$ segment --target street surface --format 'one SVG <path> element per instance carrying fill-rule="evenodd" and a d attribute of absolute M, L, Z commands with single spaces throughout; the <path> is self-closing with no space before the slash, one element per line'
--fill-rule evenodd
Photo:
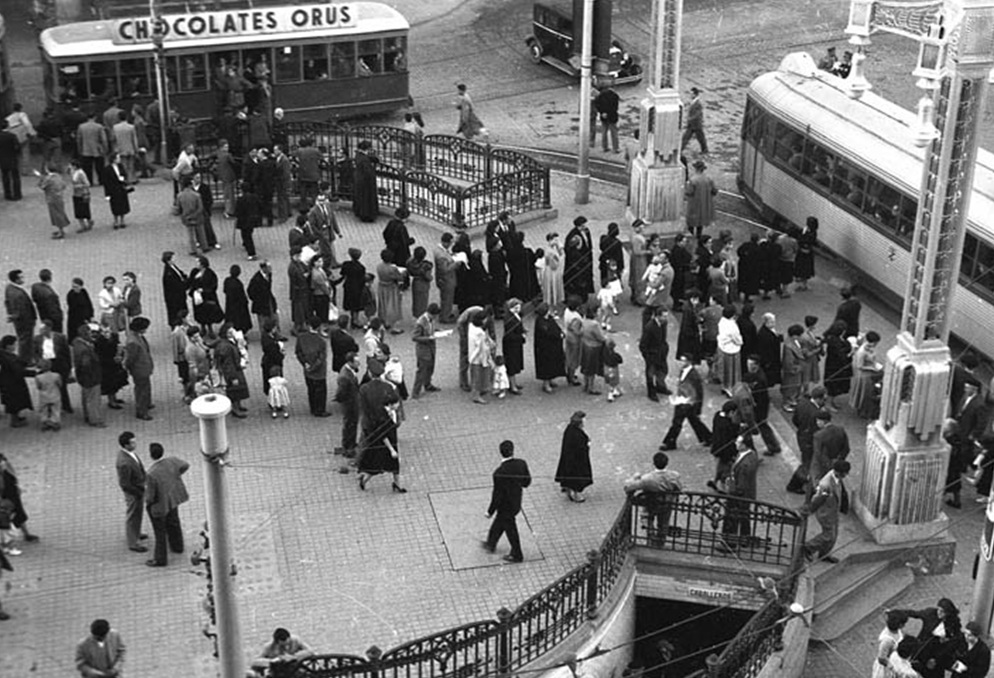
<path fill-rule="evenodd" d="M 456 340 L 440 341 L 436 381 L 444 391 L 406 404 L 407 420 L 400 432 L 403 480 L 410 493 L 395 496 L 381 476 L 363 493 L 330 450 L 338 443 L 340 415 L 318 420 L 307 417 L 302 377 L 289 349 L 287 364 L 294 413 L 288 421 L 270 421 L 262 401 L 256 333 L 251 333 L 250 419 L 229 421 L 233 465 L 228 469 L 239 572 L 239 604 L 246 658 L 279 626 L 286 626 L 322 652 L 362 653 L 372 644 L 387 648 L 451 626 L 494 616 L 499 607 L 513 608 L 583 560 L 586 551 L 597 546 L 620 506 L 622 481 L 636 470 L 646 470 L 671 415 L 671 406 L 646 401 L 637 346 L 637 310 L 624 303 L 615 336 L 622 354 L 624 397 L 612 404 L 565 387 L 545 396 L 534 379 L 530 346 L 526 346 L 525 395 L 481 407 L 471 404 L 455 383 Z M 28 181 L 23 203 L 0 203 L 0 269 L 24 268 L 29 284 L 42 266 L 54 270 L 56 287 L 64 296 L 70 277 L 82 276 L 95 297 L 101 276 L 136 270 L 153 325 L 148 335 L 156 357 L 154 422 L 135 421 L 128 389 L 125 410 L 109 413 L 107 430 L 82 427 L 78 414 L 68 416 L 62 433 L 43 434 L 35 428 L 0 430 L 0 444 L 20 473 L 32 527 L 43 541 L 25 546 L 0 596 L 14 620 L 0 624 L 0 676 L 58 678 L 73 673 L 73 648 L 95 617 L 108 617 L 129 644 L 128 675 L 145 678 L 215 675 L 210 642 L 202 636 L 204 579 L 185 557 L 175 557 L 164 571 L 144 567 L 145 555 L 126 551 L 123 534 L 123 507 L 113 468 L 119 431 L 135 430 L 141 453 L 154 440 L 193 463 L 187 481 L 193 499 L 181 509 L 189 553 L 205 514 L 196 422 L 182 403 L 168 351 L 159 278 L 161 250 L 184 251 L 185 235 L 169 211 L 170 185 L 143 181 L 133 198 L 128 230 L 112 232 L 99 188 L 93 193 L 97 230 L 51 242 L 43 200 Z M 575 151 L 577 84 L 551 67 L 530 64 L 524 44 L 531 18 L 530 2 L 394 1 L 411 21 L 412 89 L 432 132 L 453 132 L 456 117 L 451 105 L 456 82 L 467 82 L 481 117 L 499 143 Z M 818 57 L 829 43 L 843 48 L 847 2 L 701 2 L 686 2 L 682 85 L 704 88 L 712 164 L 722 187 L 733 187 L 743 91 L 754 76 L 776 66 L 783 54 L 803 48 Z M 486 495 L 500 439 L 515 439 L 536 480 L 526 493 L 524 521 L 541 554 L 521 565 L 454 569 L 451 556 L 467 544 L 445 542 L 433 506 Z M 952 511 L 950 529 L 959 542 L 955 574 L 921 579 L 896 603 L 915 608 L 949 595 L 969 617 L 970 569 L 983 516 L 968 489 L 962 511 Z M 552 481 L 562 429 L 575 409 L 587 411 L 595 482 L 585 505 L 569 504 Z M 529 247 L 539 247 L 550 230 L 565 233 L 577 212 L 589 216 L 595 237 L 623 215 L 623 191 L 595 183 L 591 205 L 574 207 L 572 179 L 556 174 L 553 201 L 560 218 L 524 227 Z M 807 676 L 862 676 L 868 672 L 882 619 L 868 619 L 830 646 L 813 649 Z M 910 75 L 917 46 L 886 36 L 875 39 L 868 76 L 878 91 L 910 107 L 918 97 Z M 781 329 L 813 312 L 826 324 L 833 317 L 844 275 L 821 261 L 811 290 L 782 301 L 760 302 L 756 313 L 777 312 Z M 0 9 L 14 30 L 12 61 L 20 97 L 35 118 L 42 103 L 37 53 L 23 24 L 24 2 L 1 0 Z M 691 489 L 701 489 L 712 471 L 712 457 L 691 442 L 688 432 L 671 458 Z M 285 226 L 256 232 L 260 253 L 273 261 L 279 302 L 287 308 Z M 648 1 L 615 3 L 615 32 L 632 43 L 645 42 Z M 774 459 L 762 463 L 760 499 L 796 506 L 796 498 L 783 492 L 790 460 Z M 361 247 L 367 267 L 376 260 L 383 224 L 361 225 L 342 212 L 346 245 Z M 211 257 L 220 279 L 232 263 L 241 264 L 245 282 L 255 269 L 232 242 L 231 223 L 218 228 L 225 248 Z M 892 341 L 894 319 L 885 309 L 865 308 L 863 325 Z M 485 533 L 484 504 L 465 500 L 466 535 Z M 412 383 L 415 362 L 408 332 L 390 340 Z M 623 88 L 625 132 L 634 128 L 641 87 Z M 436 225 L 415 222 L 410 231 L 420 245 L 433 246 L 442 230 Z M 864 425 L 844 412 L 858 470 Z M 789 426 L 778 411 L 772 423 L 789 444 L 794 440 Z M 749 225 L 723 216 L 721 225 L 743 236 Z M 711 386 L 707 420 L 722 400 Z"/>

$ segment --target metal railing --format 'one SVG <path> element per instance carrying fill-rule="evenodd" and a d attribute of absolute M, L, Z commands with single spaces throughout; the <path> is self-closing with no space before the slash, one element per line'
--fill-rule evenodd
<path fill-rule="evenodd" d="M 329 183 L 334 198 L 351 201 L 353 192 L 353 157 L 360 141 L 369 141 L 379 162 L 376 166 L 377 188 L 381 208 L 405 207 L 412 213 L 458 228 L 483 226 L 504 210 L 514 215 L 529 211 L 551 208 L 550 169 L 532 157 L 515 150 L 498 148 L 450 135 L 417 135 L 400 128 L 380 125 L 351 126 L 314 122 L 290 122 L 279 126 L 272 136 L 282 142 L 289 156 L 307 140 L 322 153 L 321 180 Z M 196 150 L 204 168 L 203 179 L 212 188 L 216 205 L 222 202 L 223 190 L 213 171 L 218 137 L 212 122 L 196 126 Z M 298 196 L 297 167 L 293 165 L 289 192 L 291 198 Z M 252 144 L 246 134 L 236 145 L 246 149 Z"/>
<path fill-rule="evenodd" d="M 722 556 L 709 545 L 714 541 L 704 537 L 705 524 L 717 531 L 722 519 L 713 520 L 716 511 L 724 510 L 713 495 L 682 493 L 667 496 L 674 524 L 680 520 L 679 538 L 672 532 L 663 539 L 649 530 L 659 523 L 658 513 L 650 526 L 647 518 L 658 506 L 627 499 L 598 549 L 589 553 L 585 562 L 511 611 L 502 607 L 495 620 L 484 620 L 429 635 L 384 652 L 372 645 L 365 656 L 332 654 L 310 657 L 277 678 L 471 678 L 508 675 L 544 655 L 596 616 L 615 590 L 634 545 Z M 800 562 L 804 523 L 795 511 L 760 502 L 747 502 L 753 531 L 773 544 L 775 534 L 785 545 L 771 549 L 767 562 L 789 565 L 792 573 Z M 782 612 L 778 602 L 775 612 L 771 602 L 756 615 L 726 647 L 719 661 L 735 670 L 764 662 L 780 638 L 773 615 Z M 779 584 L 792 596 L 795 579 L 791 574 Z M 692 528 L 703 534 L 691 537 Z M 753 674 L 732 672 L 722 676 Z M 788 543 L 794 549 L 787 558 Z M 736 557 L 748 555 L 741 549 Z"/>

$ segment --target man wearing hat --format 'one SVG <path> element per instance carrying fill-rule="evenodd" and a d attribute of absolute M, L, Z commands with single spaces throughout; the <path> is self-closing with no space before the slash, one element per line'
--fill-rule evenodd
<path fill-rule="evenodd" d="M 131 376 L 134 386 L 134 393 L 136 413 L 137 418 L 143 420 L 152 420 L 149 410 L 153 407 L 151 401 L 151 386 L 150 379 L 154 369 L 153 361 L 145 335 L 151 321 L 144 317 L 136 317 L 131 322 L 129 326 L 130 331 L 125 348 L 124 366 Z"/>
<path fill-rule="evenodd" d="M 690 103 L 687 105 L 686 122 L 681 144 L 681 153 L 686 147 L 692 137 L 697 139 L 702 154 L 708 154 L 708 149 L 703 127 L 704 115 L 702 102 L 700 98 L 701 91 L 695 87 L 691 87 L 690 92 L 692 96 Z"/>
<path fill-rule="evenodd" d="M 697 238 L 701 236 L 703 229 L 711 225 L 715 220 L 714 199 L 718 191 L 712 179 L 705 173 L 707 166 L 703 161 L 698 159 L 693 164 L 694 173 L 688 181 L 685 187 L 685 197 L 687 201 L 686 214 L 686 226 Z"/>
<path fill-rule="evenodd" d="M 564 288 L 567 295 L 576 295 L 585 301 L 589 295 L 594 293 L 593 272 L 592 238 L 587 225 L 588 219 L 582 215 L 573 219 L 574 226 L 567 235 L 565 257 L 566 261 L 564 273 Z"/>

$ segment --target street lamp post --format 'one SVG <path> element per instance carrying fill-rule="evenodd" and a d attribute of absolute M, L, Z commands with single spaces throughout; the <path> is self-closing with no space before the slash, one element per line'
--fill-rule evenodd
<path fill-rule="evenodd" d="M 584 0 L 583 9 L 581 57 L 580 106 L 578 165 L 574 200 L 576 204 L 587 204 L 589 200 L 589 187 L 590 183 L 589 160 L 591 126 L 591 99 L 593 72 L 593 46 L 594 0 Z"/>
<path fill-rule="evenodd" d="M 168 163 L 168 90 L 165 57 L 164 39 L 165 35 L 163 25 L 157 9 L 157 0 L 149 0 L 150 22 L 151 22 L 157 97 L 160 123 L 160 136 L 158 154 L 160 163 L 164 165 Z"/>
<path fill-rule="evenodd" d="M 855 511 L 877 543 L 885 544 L 916 541 L 936 536 L 949 518 L 940 510 L 950 452 L 940 433 L 946 414 L 951 372 L 951 358 L 947 343 L 951 325 L 951 300 L 957 286 L 977 145 L 977 132 L 988 72 L 994 64 L 994 0 L 947 0 L 930 3 L 906 3 L 881 0 L 852 0 L 848 32 L 857 50 L 849 80 L 852 97 L 858 98 L 869 86 L 863 75 L 864 49 L 874 31 L 887 31 L 916 39 L 922 44 L 915 74 L 926 94 L 920 102 L 915 144 L 926 147 L 907 286 L 896 345 L 887 353 L 879 419 L 868 426 L 861 486 L 853 502 Z"/>

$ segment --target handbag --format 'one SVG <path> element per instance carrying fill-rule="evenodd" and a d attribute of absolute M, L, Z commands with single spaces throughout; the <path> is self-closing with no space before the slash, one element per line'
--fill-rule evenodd
<path fill-rule="evenodd" d="M 328 310 L 328 322 L 336 322 L 339 318 L 341 314 L 337 306 L 333 303 L 329 303 Z"/>

